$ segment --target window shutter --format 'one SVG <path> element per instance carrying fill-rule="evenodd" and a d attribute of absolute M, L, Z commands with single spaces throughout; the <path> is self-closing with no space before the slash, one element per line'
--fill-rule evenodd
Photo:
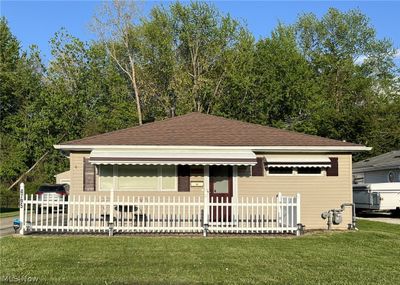
<path fill-rule="evenodd" d="M 329 157 L 331 161 L 331 167 L 327 168 L 326 172 L 327 174 L 327 176 L 338 176 L 338 158 L 336 157 Z"/>
<path fill-rule="evenodd" d="M 190 176 L 204 176 L 204 167 L 190 167 Z"/>
<path fill-rule="evenodd" d="M 84 158 L 83 161 L 83 191 L 95 191 L 96 178 L 95 165 L 94 165 L 89 162 L 89 158 Z"/>
<path fill-rule="evenodd" d="M 257 157 L 257 164 L 253 166 L 252 167 L 252 176 L 264 176 L 264 157 Z"/>
<path fill-rule="evenodd" d="M 238 176 L 241 177 L 248 177 L 252 174 L 250 173 L 251 167 L 249 166 L 238 166 Z"/>
<path fill-rule="evenodd" d="M 190 192 L 190 166 L 188 165 L 178 165 L 178 192 Z"/>

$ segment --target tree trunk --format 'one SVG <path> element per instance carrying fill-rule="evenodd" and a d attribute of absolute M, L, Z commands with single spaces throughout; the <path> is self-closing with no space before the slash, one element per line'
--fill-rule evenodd
<path fill-rule="evenodd" d="M 51 151 L 49 150 L 38 159 L 33 166 L 28 169 L 29 170 L 25 172 L 10 186 L 9 186 L 8 190 L 10 190 L 16 185 L 28 174 L 48 155 L 48 153 Z"/>
<path fill-rule="evenodd" d="M 137 107 L 138 119 L 139 125 L 142 125 L 142 115 L 140 101 L 139 90 L 137 86 L 136 80 L 134 67 L 131 67 L 132 73 L 132 84 L 135 94 L 136 105 Z"/>
<path fill-rule="evenodd" d="M 12 184 L 8 189 L 9 190 L 10 190 L 16 185 L 28 174 L 50 153 L 50 150 L 48 150 L 34 163 L 35 164 L 31 167 L 25 172 L 13 183 Z M 56 142 L 58 143 L 62 141 L 66 135 L 67 134 L 63 134 L 62 137 Z"/>
<path fill-rule="evenodd" d="M 136 105 L 137 107 L 138 119 L 139 125 L 142 125 L 142 115 L 140 102 L 139 91 L 137 85 L 135 81 L 132 82 L 132 83 L 135 94 Z"/>

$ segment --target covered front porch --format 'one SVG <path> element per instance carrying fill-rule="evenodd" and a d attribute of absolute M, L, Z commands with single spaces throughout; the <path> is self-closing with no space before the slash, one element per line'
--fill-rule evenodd
<path fill-rule="evenodd" d="M 264 169 L 263 157 L 256 157 L 255 153 L 249 150 L 234 149 L 224 150 L 153 150 L 93 150 L 83 162 L 83 195 L 72 193 L 67 199 L 40 201 L 34 196 L 24 196 L 22 212 L 25 231 L 86 232 L 107 232 L 111 234 L 125 232 L 135 233 L 139 232 L 154 233 L 196 232 L 206 234 L 211 233 L 298 233 L 300 221 L 300 194 L 289 196 L 279 193 L 273 196 L 239 194 L 238 183 L 239 172 L 243 175 L 256 175 Z"/>
<path fill-rule="evenodd" d="M 249 171 L 257 164 L 256 154 L 249 150 L 205 150 L 188 149 L 152 150 L 127 150 L 123 151 L 105 150 L 96 150 L 92 151 L 89 158 L 84 159 L 84 181 L 83 188 L 84 192 L 95 192 L 103 194 L 110 193 L 111 201 L 117 196 L 145 196 L 194 197 L 202 196 L 203 200 L 215 199 L 215 201 L 234 202 L 238 200 L 238 175 L 239 169 Z"/>
<path fill-rule="evenodd" d="M 21 202 L 20 217 L 22 228 L 21 233 L 33 232 L 96 233 L 107 233 L 111 236 L 115 233 L 201 233 L 205 236 L 210 233 L 299 233 L 300 215 L 300 194 L 290 197 L 283 196 L 279 193 L 276 197 L 261 197 L 241 198 L 236 201 L 216 198 L 206 199 L 202 197 L 118 196 L 114 198 L 109 196 L 71 196 L 67 199 L 40 200 L 37 195 L 25 195 L 21 189 Z"/>

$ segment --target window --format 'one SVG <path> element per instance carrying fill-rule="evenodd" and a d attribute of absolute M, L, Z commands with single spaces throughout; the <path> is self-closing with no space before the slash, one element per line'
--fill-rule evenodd
<path fill-rule="evenodd" d="M 116 178 L 116 191 L 177 191 L 177 183 L 176 166 L 159 166 L 137 165 L 123 165 L 115 166 L 113 171 L 113 166 L 105 165 L 101 165 L 99 174 L 100 190 L 105 191 L 111 190 L 113 185 L 113 173 Z"/>
<path fill-rule="evenodd" d="M 214 189 L 214 193 L 229 193 L 229 167 L 227 166 L 222 166 L 218 167 L 214 167 L 213 169 L 214 183 L 213 187 Z"/>
<path fill-rule="evenodd" d="M 177 179 L 176 166 L 161 166 L 161 172 L 160 174 L 162 182 L 161 185 L 161 191 L 176 191 L 177 189 Z"/>
<path fill-rule="evenodd" d="M 267 168 L 268 172 L 268 175 L 320 175 L 325 176 L 326 174 L 325 168 L 321 167 L 275 167 L 271 166 Z"/>
<path fill-rule="evenodd" d="M 102 165 L 101 164 L 99 173 L 100 185 L 100 190 L 111 190 L 113 186 L 113 166 L 111 165 Z"/>
<path fill-rule="evenodd" d="M 302 168 L 298 168 L 297 171 L 298 174 L 321 174 L 322 169 L 319 167 L 300 167 Z"/>
<path fill-rule="evenodd" d="M 118 191 L 129 191 L 134 190 L 141 191 L 139 190 L 148 191 L 156 191 L 158 188 L 158 167 L 156 166 L 129 165 L 118 166 Z"/>
<path fill-rule="evenodd" d="M 268 170 L 268 174 L 293 174 L 293 168 L 289 167 L 269 167 Z"/>
<path fill-rule="evenodd" d="M 395 173 L 392 171 L 390 171 L 388 175 L 388 182 L 395 182 Z"/>

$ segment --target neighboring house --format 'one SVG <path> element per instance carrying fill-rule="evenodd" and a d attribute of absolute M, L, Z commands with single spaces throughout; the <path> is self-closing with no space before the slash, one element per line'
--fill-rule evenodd
<path fill-rule="evenodd" d="M 63 172 L 56 175 L 55 176 L 56 180 L 56 184 L 70 184 L 70 170 Z"/>
<path fill-rule="evenodd" d="M 69 155 L 70 163 L 70 193 L 83 196 L 104 195 L 113 191 L 117 195 L 172 197 L 222 197 L 230 201 L 242 198 L 263 197 L 275 197 L 279 192 L 283 195 L 301 195 L 301 222 L 309 229 L 326 228 L 326 221 L 320 218 L 322 212 L 340 207 L 342 203 L 352 202 L 352 152 L 370 150 L 365 146 L 289 131 L 198 113 L 191 113 L 177 117 L 63 143 L 54 147 Z M 344 212 L 343 223 L 338 227 L 345 228 L 351 221 L 351 210 Z"/>
<path fill-rule="evenodd" d="M 400 182 L 400 150 L 396 150 L 377 156 L 360 161 L 353 164 L 353 180 L 355 184 L 367 183 L 365 184 L 375 183 Z"/>

